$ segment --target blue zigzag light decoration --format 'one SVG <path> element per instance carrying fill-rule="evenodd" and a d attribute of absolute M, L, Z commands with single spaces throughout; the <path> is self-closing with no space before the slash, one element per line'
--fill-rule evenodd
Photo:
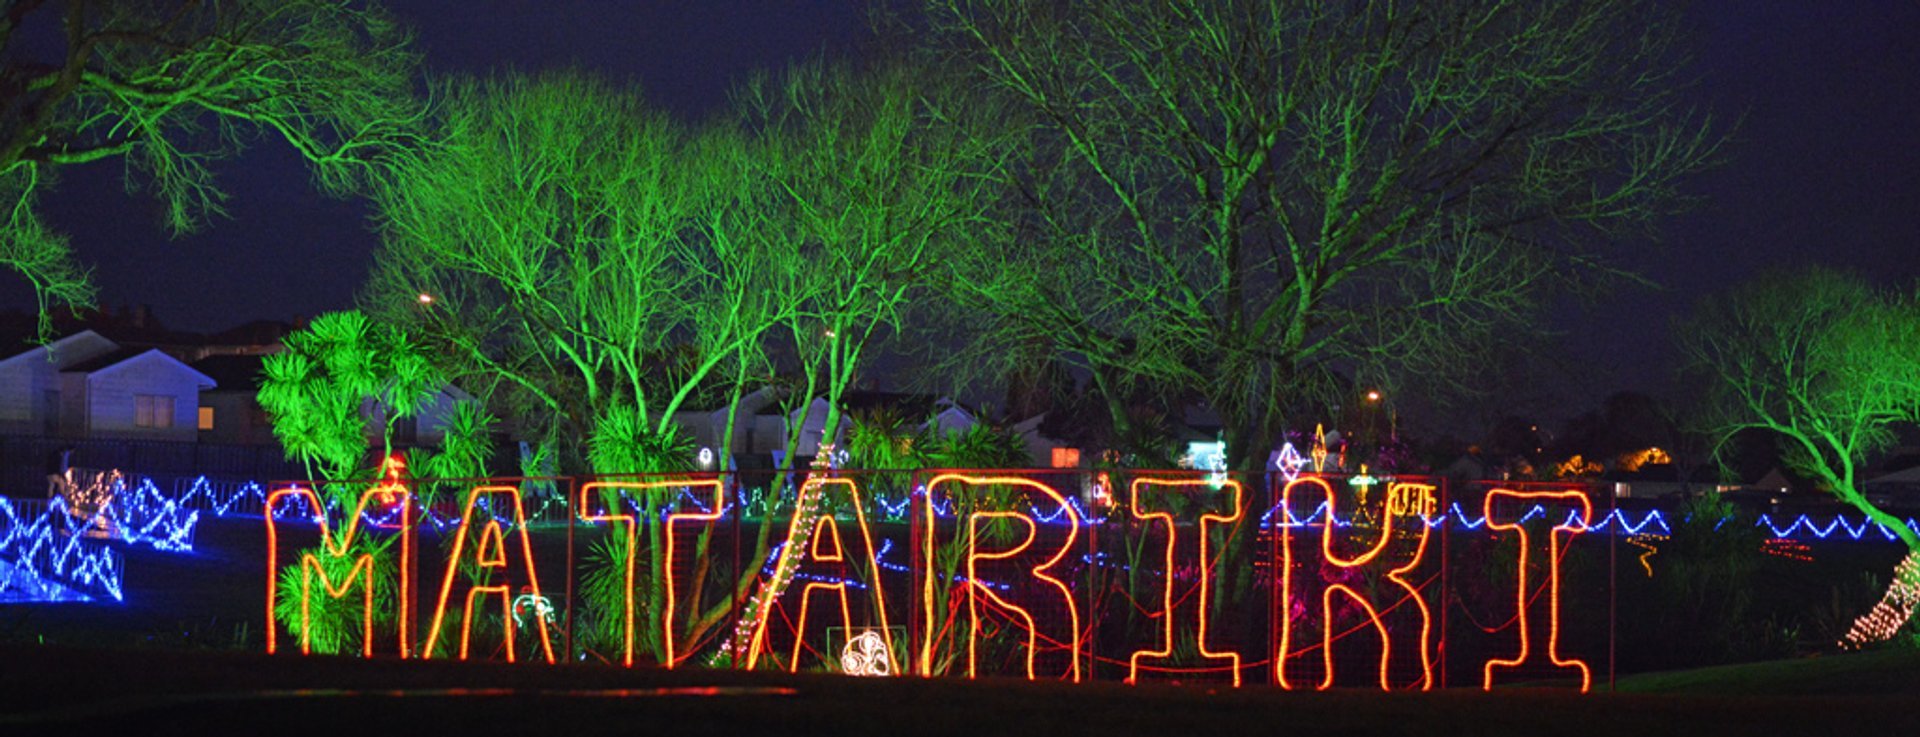
<path fill-rule="evenodd" d="M 1765 513 L 1754 523 L 1777 538 L 1822 540 L 1897 541 L 1895 530 L 1862 517 L 1855 519 L 1839 513 L 1830 518 L 1801 514 L 1785 522 Z M 256 481 L 216 482 L 203 476 L 196 478 L 175 493 L 175 507 L 203 510 L 218 516 L 259 516 L 267 490 Z M 1588 525 L 1587 532 L 1622 535 L 1671 534 L 1671 525 L 1662 510 L 1647 510 L 1643 515 L 1615 509 Z M 870 511 L 878 522 L 906 522 L 912 513 L 913 500 L 928 494 L 922 486 L 908 496 L 894 499 L 872 498 Z M 1326 512 L 1324 503 L 1302 518 L 1278 505 L 1267 510 L 1259 522 L 1262 529 L 1271 529 L 1276 523 L 1283 527 L 1303 527 L 1321 522 Z M 1430 527 L 1450 526 L 1468 531 L 1484 529 L 1485 519 L 1468 513 L 1456 502 L 1445 511 L 1426 519 Z M 734 503 L 738 509 L 759 510 L 767 502 L 767 489 L 736 489 Z M 459 524 L 458 515 L 428 509 L 421 516 L 421 524 L 442 532 Z M 539 520 L 566 508 L 567 501 L 558 495 L 542 495 L 541 503 L 529 516 Z M 312 519 L 303 504 L 291 503 L 276 511 L 277 518 L 291 522 Z M 1077 496 L 1068 496 L 1069 502 L 1088 524 L 1100 524 L 1105 519 L 1081 503 Z M 1054 509 L 1049 514 L 1036 508 L 1029 511 L 1043 524 L 1058 524 L 1065 510 Z M 952 499 L 937 499 L 935 516 L 951 516 L 955 511 Z M 1546 508 L 1537 506 L 1527 512 L 1524 518 L 1530 520 L 1549 513 Z M 774 506 L 790 502 L 794 492 L 790 484 Z M 1908 517 L 1903 523 L 1920 532 L 1920 521 Z M 1337 526 L 1350 526 L 1351 520 L 1335 520 Z M 146 536 L 172 540 L 167 533 Z"/>
<path fill-rule="evenodd" d="M 95 528 L 114 538 L 133 544 L 147 544 L 158 550 L 170 552 L 191 552 L 200 512 L 187 508 L 177 500 L 162 492 L 150 478 L 139 476 L 129 477 L 117 471 L 96 472 L 76 470 L 70 475 L 75 481 L 62 496 L 81 514 L 101 518 L 104 523 Z"/>
<path fill-rule="evenodd" d="M 63 498 L 55 498 L 47 502 L 0 498 L 0 567 L 6 570 L 0 577 L 0 601 L 15 602 L 103 599 L 123 601 L 122 585 L 124 566 L 122 555 L 99 538 L 86 536 L 83 531 L 100 529 L 108 523 L 103 511 L 84 518 L 73 514 Z"/>

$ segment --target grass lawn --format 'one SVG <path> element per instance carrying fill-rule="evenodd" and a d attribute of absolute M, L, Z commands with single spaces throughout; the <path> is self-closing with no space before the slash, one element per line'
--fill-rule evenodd
<path fill-rule="evenodd" d="M 1620 678 L 1616 686 L 1622 693 L 1709 694 L 1760 694 L 1814 696 L 1871 695 L 1906 695 L 1920 704 L 1920 649 L 1890 649 L 1822 657 L 1703 668 L 1691 670 L 1642 674 Z"/>
<path fill-rule="evenodd" d="M 436 737 L 473 734 L 640 735 L 1131 735 L 1135 734 L 1456 735 L 1842 734 L 1871 727 L 1876 734 L 1912 734 L 1920 728 L 1915 699 L 1920 660 L 1911 652 L 1879 653 L 1654 675 L 1622 680 L 1622 685 L 1646 692 L 1589 694 L 1527 690 L 1383 694 L 1369 690 L 1286 692 L 1260 685 L 1240 689 L 907 678 L 865 680 L 823 675 L 790 676 L 729 671 L 429 662 L 136 649 L 104 650 L 8 644 L 0 650 L 0 734 L 67 734 L 123 730 L 140 735 L 412 733 Z"/>

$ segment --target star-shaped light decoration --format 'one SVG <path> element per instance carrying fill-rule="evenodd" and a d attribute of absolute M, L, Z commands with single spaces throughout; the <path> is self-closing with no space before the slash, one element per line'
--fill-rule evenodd
<path fill-rule="evenodd" d="M 1282 473 L 1290 484 L 1298 478 L 1300 471 L 1309 462 L 1297 450 L 1291 442 L 1286 442 L 1276 454 L 1273 463 L 1274 467 Z"/>

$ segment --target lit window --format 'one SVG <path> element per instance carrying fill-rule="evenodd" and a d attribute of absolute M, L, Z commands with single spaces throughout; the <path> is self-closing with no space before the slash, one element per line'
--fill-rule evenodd
<path fill-rule="evenodd" d="M 1078 448 L 1062 447 L 1052 448 L 1051 466 L 1055 468 L 1077 468 L 1080 463 L 1080 452 Z"/>
<path fill-rule="evenodd" d="M 202 406 L 198 408 L 198 429 L 203 430 L 210 430 L 214 429 L 214 408 L 207 406 Z"/>
<path fill-rule="evenodd" d="M 168 395 L 143 395 L 135 395 L 135 427 L 146 428 L 164 429 L 173 427 L 175 404 L 175 397 Z"/>

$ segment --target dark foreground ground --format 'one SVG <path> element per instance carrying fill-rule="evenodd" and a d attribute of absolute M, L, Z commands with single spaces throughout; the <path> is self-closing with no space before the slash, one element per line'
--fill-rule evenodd
<path fill-rule="evenodd" d="M 0 735 L 82 734 L 197 735 L 411 734 L 444 737 L 463 735 L 1195 735 L 1741 735 L 1920 734 L 1920 655 L 1912 650 L 1623 679 L 1620 687 L 1659 689 L 1659 693 L 1574 694 L 1556 691 L 1451 692 L 1389 695 L 1368 691 L 1285 693 L 1266 687 L 1231 689 L 980 681 L 785 676 L 719 671 L 430 662 L 5 645 L 0 647 Z"/>

